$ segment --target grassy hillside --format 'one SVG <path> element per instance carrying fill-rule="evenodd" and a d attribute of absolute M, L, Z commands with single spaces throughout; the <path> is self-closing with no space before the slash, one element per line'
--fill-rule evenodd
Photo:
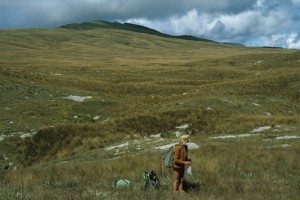
<path fill-rule="evenodd" d="M 193 159 L 194 175 L 186 180 L 201 186 L 187 194 L 190 199 L 195 199 L 200 195 L 206 198 L 218 199 L 295 199 L 299 194 L 300 113 L 300 52 L 295 50 L 264 48 L 253 48 L 184 37 L 180 39 L 140 26 L 97 21 L 83 24 L 72 24 L 53 29 L 0 30 L 0 144 L 1 184 L 0 195 L 5 199 L 46 199 L 50 196 L 54 199 L 99 199 L 103 198 L 118 199 L 135 195 L 134 199 L 168 199 L 170 195 L 170 175 L 167 171 L 161 172 L 161 154 L 155 147 L 177 141 L 175 133 L 180 130 L 192 134 L 192 141 L 200 145 L 199 149 L 192 149 L 190 153 Z M 165 187 L 158 193 L 143 192 L 139 190 L 143 171 L 155 168 Z M 110 187 L 114 179 L 126 177 L 135 183 L 131 190 L 115 190 Z M 3 170 L 11 162 L 18 170 Z M 268 127 L 260 131 L 253 131 L 260 127 Z M 152 137 L 158 134 L 162 134 L 158 140 Z M 219 136 L 230 136 L 226 139 L 218 139 Z"/>
<path fill-rule="evenodd" d="M 61 26 L 60 28 L 62 28 L 74 30 L 87 30 L 103 28 L 107 29 L 118 30 L 126 30 L 128 31 L 140 33 L 154 35 L 169 38 L 182 39 L 186 40 L 201 41 L 207 41 L 214 42 L 212 41 L 207 39 L 199 38 L 191 36 L 184 35 L 178 36 L 169 35 L 149 28 L 144 26 L 128 23 L 111 22 L 103 21 L 98 21 L 86 22 L 79 24 L 69 24 Z"/>

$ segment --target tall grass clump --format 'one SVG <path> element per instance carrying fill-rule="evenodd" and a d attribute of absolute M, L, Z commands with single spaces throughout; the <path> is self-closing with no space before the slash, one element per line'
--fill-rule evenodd
<path fill-rule="evenodd" d="M 110 128 L 104 128 L 107 126 L 78 125 L 70 125 L 66 126 L 51 127 L 39 130 L 32 138 L 25 138 L 22 154 L 25 163 L 30 164 L 30 163 L 51 158 L 52 157 L 64 157 L 73 154 L 76 147 L 82 146 L 88 150 L 95 148 L 100 148 L 105 146 L 109 143 L 120 140 L 125 137 Z"/>

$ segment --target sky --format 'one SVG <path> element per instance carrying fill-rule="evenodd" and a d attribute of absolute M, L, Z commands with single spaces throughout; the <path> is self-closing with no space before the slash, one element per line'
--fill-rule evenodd
<path fill-rule="evenodd" d="M 31 28 L 52 28 L 71 23 L 78 23 L 96 20 L 103 20 L 133 23 L 146 26 L 171 35 L 189 35 L 221 42 L 229 42 L 242 44 L 248 46 L 261 46 L 280 47 L 294 49 L 300 49 L 300 0 L 0 0 L 0 29 Z"/>

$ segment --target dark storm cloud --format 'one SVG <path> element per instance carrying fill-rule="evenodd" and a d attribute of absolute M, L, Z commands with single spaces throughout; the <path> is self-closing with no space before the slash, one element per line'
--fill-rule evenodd
<path fill-rule="evenodd" d="M 242 1 L 238 0 L 224 0 L 220 1 L 204 0 L 200 1 L 196 0 L 137 0 L 55 0 L 2 0 L 0 3 L 0 28 L 6 28 L 17 27 L 21 28 L 26 27 L 45 27 L 66 22 L 83 21 L 93 19 L 123 19 L 136 18 L 159 19 L 175 15 L 181 15 L 193 9 L 204 12 L 238 13 L 248 8 L 251 4 L 252 0 L 246 0 Z"/>
<path fill-rule="evenodd" d="M 136 23 L 150 27 L 166 33 L 180 35 L 192 35 L 225 42 L 233 42 L 242 43 L 248 45 L 262 45 L 281 46 L 291 48 L 300 48 L 299 35 L 300 0 L 221 0 L 116 0 L 0 0 L 0 28 L 21 28 L 44 27 L 55 27 L 69 23 L 75 23 L 94 20 L 104 20 L 128 22 Z"/>

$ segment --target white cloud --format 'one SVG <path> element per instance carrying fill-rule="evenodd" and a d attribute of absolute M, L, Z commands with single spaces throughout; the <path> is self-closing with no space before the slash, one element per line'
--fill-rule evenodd
<path fill-rule="evenodd" d="M 292 33 L 288 34 L 275 34 L 268 37 L 267 36 L 263 36 L 259 38 L 259 40 L 258 44 L 262 46 L 263 46 L 282 47 L 292 49 L 300 49 L 300 41 L 298 38 L 298 34 L 296 33 Z M 254 42 L 249 45 L 255 45 L 255 42 Z"/>
<path fill-rule="evenodd" d="M 296 49 L 300 49 L 300 41 L 297 33 L 294 33 L 290 34 L 287 38 L 286 42 L 287 44 L 287 48 Z"/>
<path fill-rule="evenodd" d="M 297 6 L 300 6 L 300 0 L 292 0 L 293 4 Z"/>
<path fill-rule="evenodd" d="M 195 10 L 191 10 L 184 15 L 180 17 L 175 16 L 170 18 L 167 23 L 169 24 L 170 32 L 177 35 L 186 35 L 190 33 L 197 36 L 201 35 L 205 35 L 209 32 L 209 28 L 211 24 L 213 21 L 210 16 L 205 13 L 199 15 L 197 11 Z"/>
<path fill-rule="evenodd" d="M 282 12 L 272 11 L 267 14 L 259 10 L 248 10 L 244 12 L 236 14 L 218 14 L 200 13 L 194 9 L 181 16 L 173 16 L 164 20 L 156 20 L 138 19 L 128 20 L 128 22 L 135 23 L 158 29 L 160 31 L 177 35 L 192 35 L 224 42 L 226 41 L 230 41 L 238 43 L 244 43 L 248 41 L 253 40 L 262 36 L 267 36 L 276 34 L 279 32 L 288 28 L 292 23 L 286 15 L 282 15 Z"/>
<path fill-rule="evenodd" d="M 176 15 L 163 20 L 159 20 L 137 19 L 131 19 L 127 20 L 127 22 L 132 23 L 136 23 L 142 25 L 149 26 L 147 27 L 158 29 L 159 31 L 175 35 L 190 35 L 201 36 L 205 35 L 210 32 L 210 29 L 213 28 L 214 24 L 214 20 L 212 16 L 205 13 L 201 14 L 200 14 L 194 9 L 181 16 Z"/>
<path fill-rule="evenodd" d="M 269 37 L 263 36 L 260 40 L 262 45 L 265 46 L 279 46 L 284 44 L 285 48 L 286 47 L 286 43 L 288 36 L 289 35 L 281 34 L 274 34 Z"/>
<path fill-rule="evenodd" d="M 256 1 L 256 5 L 259 9 L 260 8 L 264 6 L 265 0 L 258 0 Z"/>

